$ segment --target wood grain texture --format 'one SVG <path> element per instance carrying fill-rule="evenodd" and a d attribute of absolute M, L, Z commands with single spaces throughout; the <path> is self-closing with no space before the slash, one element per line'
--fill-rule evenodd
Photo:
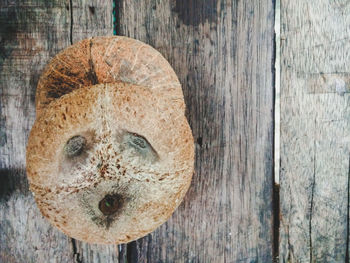
<path fill-rule="evenodd" d="M 150 44 L 162 53 L 174 68 L 182 84 L 187 105 L 187 116 L 191 125 L 196 142 L 196 172 L 185 200 L 169 221 L 147 237 L 128 245 L 127 257 L 129 262 L 272 262 L 273 225 L 272 218 L 273 158 L 273 37 L 274 13 L 272 1 L 218 1 L 214 0 L 198 1 L 162 1 L 152 0 L 138 1 L 119 1 L 119 24 L 117 33 L 138 39 Z"/>
<path fill-rule="evenodd" d="M 25 150 L 28 134 L 35 118 L 35 91 L 39 75 L 49 59 L 71 43 L 90 36 L 112 34 L 112 1 L 78 1 L 56 0 L 52 1 L 34 0 L 19 1 L 11 0 L 2 0 L 0 6 L 0 135 L 0 262 L 113 262 L 119 257 L 115 246 L 93 246 L 72 240 L 51 226 L 41 215 L 29 190 L 25 172 Z"/>
<path fill-rule="evenodd" d="M 113 8 L 112 6 L 113 0 L 72 0 L 73 7 L 72 12 L 73 12 L 72 35 L 72 42 L 74 43 L 88 37 L 97 36 L 113 35 Z"/>
<path fill-rule="evenodd" d="M 350 24 L 350 1 L 340 1 L 321 0 L 314 3 L 300 0 L 294 1 L 281 0 L 281 166 L 280 187 L 281 209 L 280 262 L 348 262 L 349 206 L 350 105 L 349 86 L 350 48 L 349 44 Z"/>

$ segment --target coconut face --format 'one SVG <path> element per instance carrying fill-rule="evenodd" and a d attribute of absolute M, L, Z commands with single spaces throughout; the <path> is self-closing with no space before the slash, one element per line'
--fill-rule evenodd
<path fill-rule="evenodd" d="M 27 144 L 27 172 L 31 189 L 42 214 L 48 218 L 50 222 L 71 237 L 92 243 L 118 244 L 131 241 L 147 234 L 166 221 L 182 200 L 189 186 L 193 172 L 194 149 L 191 131 L 182 111 L 177 109 L 167 99 L 154 95 L 151 89 L 124 83 L 117 83 L 92 86 L 78 89 L 61 97 L 48 105 L 34 124 Z"/>

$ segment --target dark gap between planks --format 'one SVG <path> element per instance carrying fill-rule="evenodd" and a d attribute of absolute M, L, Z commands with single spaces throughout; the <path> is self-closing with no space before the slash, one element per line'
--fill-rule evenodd
<path fill-rule="evenodd" d="M 273 96 L 273 114 L 274 118 L 273 127 L 273 148 L 272 146 L 273 152 L 273 162 L 274 166 L 273 171 L 272 182 L 273 186 L 272 201 L 273 209 L 272 207 L 273 215 L 273 220 L 272 224 L 273 228 L 272 249 L 273 258 L 276 263 L 279 259 L 279 238 L 280 216 L 280 187 L 276 180 L 276 173 L 278 173 L 277 175 L 279 178 L 279 171 L 276 171 L 275 166 L 277 164 L 275 163 L 281 161 L 277 159 L 275 148 L 276 138 L 275 140 L 277 129 L 279 129 L 276 122 L 276 111 L 280 110 L 276 106 L 276 99 L 278 90 L 277 89 L 277 85 L 276 64 L 281 62 L 276 60 L 278 51 L 277 48 L 277 34 L 275 29 L 274 31 L 273 44 L 273 54 L 271 66 L 272 67 L 273 89 L 274 89 Z M 277 0 L 273 0 L 274 28 L 276 29 L 276 26 L 278 18 L 276 15 Z"/>

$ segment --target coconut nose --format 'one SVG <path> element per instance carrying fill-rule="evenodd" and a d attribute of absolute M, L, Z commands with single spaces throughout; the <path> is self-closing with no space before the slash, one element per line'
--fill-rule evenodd
<path fill-rule="evenodd" d="M 110 215 L 115 214 L 117 211 L 121 206 L 122 201 L 121 197 L 117 194 L 112 194 L 114 195 L 107 194 L 99 203 L 99 209 L 103 214 L 107 216 Z"/>

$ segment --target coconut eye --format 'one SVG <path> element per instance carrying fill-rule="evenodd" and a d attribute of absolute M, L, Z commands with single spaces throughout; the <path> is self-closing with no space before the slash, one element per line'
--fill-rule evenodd
<path fill-rule="evenodd" d="M 147 140 L 147 139 L 142 136 L 135 133 L 129 133 L 128 140 L 128 144 L 139 152 L 145 154 L 149 152 L 155 152 L 153 148 Z"/>
<path fill-rule="evenodd" d="M 69 139 L 64 147 L 64 152 L 67 157 L 72 157 L 79 156 L 82 152 L 84 149 L 86 145 L 86 139 L 82 136 L 78 135 Z"/>
<path fill-rule="evenodd" d="M 152 146 L 145 137 L 135 133 L 130 133 L 128 132 L 124 138 L 126 141 L 127 145 L 128 145 L 134 149 L 142 156 L 147 159 L 151 159 L 153 161 L 157 159 L 158 158 L 158 154 L 157 153 Z"/>
<path fill-rule="evenodd" d="M 132 136 L 130 140 L 130 143 L 131 145 L 140 149 L 145 149 L 150 146 L 147 140 L 141 136 L 136 134 L 132 134 Z"/>

